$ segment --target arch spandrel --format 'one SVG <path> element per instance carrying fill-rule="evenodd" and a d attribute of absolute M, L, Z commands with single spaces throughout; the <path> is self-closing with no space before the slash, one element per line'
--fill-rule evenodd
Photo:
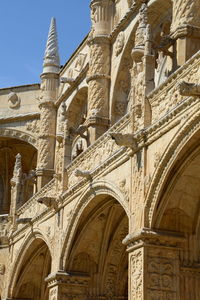
<path fill-rule="evenodd" d="M 165 151 L 153 177 L 150 185 L 146 199 L 145 214 L 145 226 L 151 227 L 151 228 L 155 226 L 156 218 L 156 212 L 161 200 L 163 195 L 166 191 L 165 185 L 170 183 L 170 174 L 173 174 L 173 172 L 177 171 L 178 166 L 182 164 L 182 168 L 184 167 L 184 163 L 190 155 L 192 151 L 198 150 L 199 145 L 200 129 L 199 113 L 197 110 L 197 113 L 193 115 L 186 121 L 182 125 L 181 129 L 171 141 Z"/>
<path fill-rule="evenodd" d="M 8 295 L 12 298 L 15 292 L 15 289 L 17 281 L 20 271 L 23 267 L 24 263 L 29 255 L 31 258 L 32 249 L 37 249 L 37 245 L 34 245 L 38 243 L 38 245 L 41 244 L 45 245 L 49 252 L 51 258 L 53 257 L 52 255 L 52 251 L 50 243 L 47 236 L 45 236 L 45 234 L 39 230 L 34 230 L 32 233 L 28 233 L 24 239 L 24 241 L 20 247 L 17 251 L 14 262 L 13 261 L 12 267 L 10 272 L 11 276 L 9 282 L 8 291 Z"/>
<path fill-rule="evenodd" d="M 123 208 L 128 218 L 129 218 L 130 214 L 129 207 L 127 200 L 127 199 L 119 189 L 118 187 L 106 181 L 98 181 L 94 183 L 91 183 L 90 187 L 85 190 L 80 197 L 74 209 L 68 224 L 67 230 L 63 240 L 64 240 L 62 247 L 61 258 L 61 268 L 63 268 L 65 264 L 73 238 L 83 212 L 88 205 L 97 197 L 99 197 L 100 202 L 102 197 L 103 198 L 107 196 L 107 197 L 111 197 L 117 201 Z"/>

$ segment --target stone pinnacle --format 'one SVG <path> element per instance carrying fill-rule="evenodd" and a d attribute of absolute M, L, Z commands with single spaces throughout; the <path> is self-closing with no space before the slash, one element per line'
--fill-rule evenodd
<path fill-rule="evenodd" d="M 55 18 L 52 18 L 51 21 L 48 37 L 46 47 L 44 59 L 43 68 L 43 73 L 58 73 L 60 69 L 60 61 L 58 47 L 58 43 L 56 26 L 56 22 Z"/>

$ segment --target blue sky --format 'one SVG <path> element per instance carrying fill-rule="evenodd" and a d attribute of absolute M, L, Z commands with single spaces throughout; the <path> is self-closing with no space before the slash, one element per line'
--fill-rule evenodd
<path fill-rule="evenodd" d="M 39 76 L 41 75 L 43 58 L 51 17 L 56 17 L 57 25 L 61 64 L 64 64 L 89 31 L 90 27 L 90 12 L 89 8 L 90 0 L 4 0 L 0 0 L 0 26 L 1 38 L 0 73 L 0 88 L 27 84 L 38 83 L 40 80 Z"/>

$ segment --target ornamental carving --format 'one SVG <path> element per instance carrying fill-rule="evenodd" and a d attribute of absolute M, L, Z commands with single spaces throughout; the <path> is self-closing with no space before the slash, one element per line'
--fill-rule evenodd
<path fill-rule="evenodd" d="M 40 137 L 39 141 L 38 139 L 38 150 L 39 148 L 38 157 L 38 162 L 37 169 L 43 169 L 48 168 L 49 162 L 49 156 L 50 152 L 49 145 L 46 139 L 47 138 L 43 138 Z"/>
<path fill-rule="evenodd" d="M 40 124 L 39 120 L 34 120 L 32 121 L 28 121 L 26 124 L 26 129 L 27 131 L 32 133 L 36 135 L 38 135 L 40 131 Z"/>
<path fill-rule="evenodd" d="M 10 92 L 8 96 L 8 99 L 9 107 L 13 109 L 19 108 L 21 101 L 19 97 L 16 93 L 12 92 Z"/>
<path fill-rule="evenodd" d="M 164 258 L 160 257 L 158 258 L 149 256 L 147 265 L 148 271 L 148 292 L 151 297 L 155 295 L 158 295 L 165 299 L 177 299 L 176 296 L 177 283 L 175 265 L 175 261 L 169 258 L 170 257 Z"/>
<path fill-rule="evenodd" d="M 103 43 L 101 44 L 97 43 L 93 43 L 90 47 L 90 59 L 89 76 L 99 74 L 109 74 L 110 68 L 110 60 L 109 45 Z"/>
<path fill-rule="evenodd" d="M 118 36 L 115 43 L 115 55 L 117 56 L 122 52 L 125 42 L 125 37 L 124 32 L 120 32 L 118 35 Z"/>
<path fill-rule="evenodd" d="M 4 264 L 0 264 L 0 275 L 4 275 L 5 273 L 5 265 Z"/>
<path fill-rule="evenodd" d="M 130 261 L 130 277 L 131 285 L 130 287 L 131 291 L 131 295 L 132 299 L 139 300 L 143 298 L 143 255 L 143 251 L 144 250 L 140 249 L 135 251 L 134 252 L 131 256 Z"/>
<path fill-rule="evenodd" d="M 152 111 L 152 122 L 154 122 L 164 116 L 164 115 L 178 104 L 185 100 L 185 96 L 181 94 L 187 93 L 188 95 L 190 89 L 190 93 L 195 92 L 196 94 L 198 90 L 199 78 L 198 80 L 199 61 L 198 56 L 195 60 L 195 58 L 191 61 L 185 64 L 184 67 L 180 68 L 174 76 L 173 82 L 170 82 L 171 79 L 169 78 L 166 80 L 165 85 L 161 85 L 161 87 L 154 93 L 148 98 L 151 105 Z M 189 84 L 182 83 L 184 82 L 189 83 Z M 182 93 L 181 91 L 182 88 Z"/>
<path fill-rule="evenodd" d="M 199 1 L 183 0 L 173 0 L 173 18 L 172 22 L 171 31 L 173 32 L 178 28 L 176 27 L 182 26 L 187 24 L 200 27 L 200 12 L 199 14 L 200 9 L 200 5 Z"/>
<path fill-rule="evenodd" d="M 142 47 L 143 48 L 145 44 L 145 40 L 147 24 L 147 4 L 145 3 L 143 3 L 140 9 L 139 14 L 139 18 L 138 25 L 135 36 L 135 43 L 134 48 Z"/>
<path fill-rule="evenodd" d="M 103 107 L 103 102 L 107 97 L 107 92 L 105 89 L 105 87 L 103 87 L 101 82 L 97 80 L 91 80 L 89 83 L 89 104 L 88 102 L 89 108 L 89 114 L 92 116 L 97 115 L 102 111 Z M 95 112 L 95 113 L 92 112 L 96 111 Z"/>
<path fill-rule="evenodd" d="M 76 177 L 74 172 L 75 170 L 80 168 L 81 165 L 81 170 L 88 171 L 92 172 L 95 168 L 99 166 L 109 158 L 110 158 L 113 153 L 119 148 L 115 142 L 115 141 L 108 137 L 105 137 L 105 140 L 100 141 L 100 143 L 96 145 L 96 147 L 95 148 L 91 148 L 89 152 L 85 152 L 83 157 L 80 153 L 80 155 L 77 159 L 68 170 L 69 180 L 69 186 L 73 186 L 74 185 L 80 181 L 80 178 Z"/>
<path fill-rule="evenodd" d="M 87 55 L 88 54 L 79 53 L 76 59 L 75 65 L 75 69 L 77 72 L 81 72 L 81 71 L 83 68 Z"/>

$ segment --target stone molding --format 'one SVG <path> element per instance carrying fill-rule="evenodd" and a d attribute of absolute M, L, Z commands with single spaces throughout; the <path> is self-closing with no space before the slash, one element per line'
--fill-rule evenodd
<path fill-rule="evenodd" d="M 10 116 L 0 117 L 0 123 L 9 123 L 13 122 L 31 120 L 36 120 L 34 119 L 38 120 L 40 117 L 40 113 L 38 112 L 39 113 L 35 112 L 37 113 L 31 113 L 15 115 Z"/>
<path fill-rule="evenodd" d="M 157 230 L 153 230 L 149 228 L 144 228 L 139 231 L 132 234 L 128 234 L 126 238 L 123 240 L 123 244 L 127 246 L 127 252 L 131 252 L 136 249 L 144 246 L 153 245 L 165 247 L 173 247 L 177 249 L 177 250 L 182 247 L 181 246 L 186 240 L 183 234 L 180 234 L 176 232 L 170 232 Z"/>
<path fill-rule="evenodd" d="M 38 145 L 37 146 L 37 141 L 36 137 L 33 136 L 25 132 L 24 132 L 10 128 L 0 128 L 0 136 L 14 138 L 24 141 L 30 144 L 37 149 Z"/>
<path fill-rule="evenodd" d="M 81 274 L 69 273 L 62 271 L 58 271 L 57 273 L 51 274 L 44 280 L 48 283 L 48 288 L 50 288 L 54 287 L 58 285 L 74 285 L 86 286 L 87 288 L 90 277 L 85 274 Z"/>

